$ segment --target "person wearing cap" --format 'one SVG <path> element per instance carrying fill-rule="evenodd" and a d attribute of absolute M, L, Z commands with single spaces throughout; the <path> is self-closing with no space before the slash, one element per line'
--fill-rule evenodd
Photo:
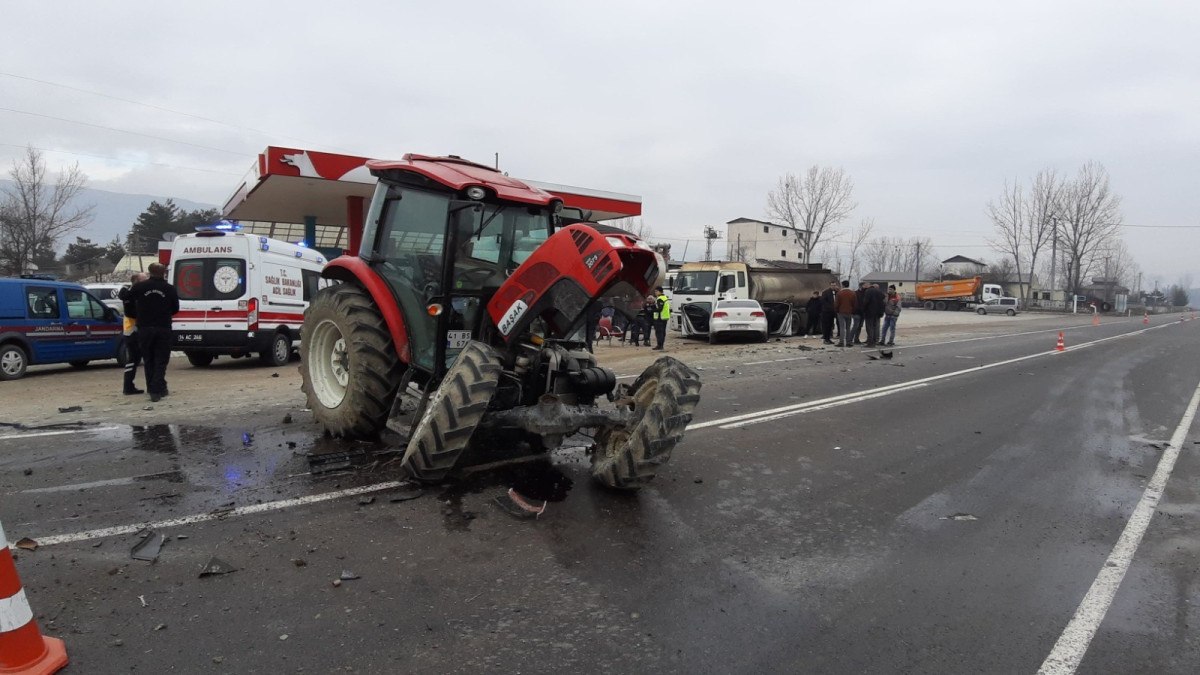
<path fill-rule="evenodd" d="M 653 316 L 653 322 L 657 343 L 653 350 L 664 350 L 668 322 L 670 318 L 670 299 L 665 294 L 662 285 L 655 288 L 656 295 L 655 300 L 655 308 Z"/>
<path fill-rule="evenodd" d="M 134 285 L 130 291 L 131 303 L 135 309 L 140 343 L 147 383 L 146 389 L 152 402 L 156 402 L 169 394 L 165 376 L 173 341 L 172 318 L 181 308 L 176 288 L 166 280 L 166 266 L 159 263 L 152 263 L 148 268 L 149 278 Z"/>

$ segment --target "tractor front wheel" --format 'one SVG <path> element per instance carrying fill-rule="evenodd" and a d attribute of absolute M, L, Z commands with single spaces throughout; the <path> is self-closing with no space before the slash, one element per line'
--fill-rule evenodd
<path fill-rule="evenodd" d="M 383 430 L 404 369 L 379 310 L 366 292 L 354 284 L 342 283 L 323 289 L 316 294 L 305 313 L 304 334 L 301 344 L 301 372 L 308 405 L 314 417 L 335 438 L 371 438 Z"/>
<path fill-rule="evenodd" d="M 474 432 L 495 394 L 502 372 L 502 361 L 496 351 L 484 343 L 470 341 L 446 373 L 440 385 L 427 402 L 420 420 L 414 429 L 401 464 L 414 479 L 424 482 L 439 482 L 452 469 L 468 445 Z"/>
<path fill-rule="evenodd" d="M 629 426 L 622 428 L 606 428 L 597 433 L 592 451 L 592 475 L 598 482 L 613 488 L 631 490 L 640 488 L 652 480 L 660 467 L 669 460 L 674 446 L 682 439 L 685 428 L 692 418 L 692 411 L 698 402 L 701 383 L 698 374 L 673 357 L 662 357 L 645 370 L 634 383 L 625 402 L 633 413 Z"/>

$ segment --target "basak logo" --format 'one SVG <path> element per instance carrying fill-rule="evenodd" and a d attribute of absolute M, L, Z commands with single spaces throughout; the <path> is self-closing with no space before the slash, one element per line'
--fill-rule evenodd
<path fill-rule="evenodd" d="M 188 246 L 183 249 L 182 254 L 230 254 L 234 252 L 232 246 Z"/>

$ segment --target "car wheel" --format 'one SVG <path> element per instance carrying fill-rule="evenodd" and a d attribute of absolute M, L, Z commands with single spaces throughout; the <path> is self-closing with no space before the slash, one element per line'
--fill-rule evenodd
<path fill-rule="evenodd" d="M 1015 316 L 1016 312 L 1012 309 L 1008 309 L 1005 313 L 1009 316 Z"/>
<path fill-rule="evenodd" d="M 976 310 L 977 315 L 985 315 L 986 313 L 986 309 L 981 307 Z"/>
<path fill-rule="evenodd" d="M 287 364 L 290 359 L 292 349 L 290 336 L 283 332 L 278 332 L 273 337 L 270 348 L 259 355 L 261 364 L 269 366 L 281 367 Z"/>
<path fill-rule="evenodd" d="M 0 380 L 13 380 L 21 378 L 25 375 L 29 360 L 28 356 L 23 348 L 14 344 L 0 346 Z"/>

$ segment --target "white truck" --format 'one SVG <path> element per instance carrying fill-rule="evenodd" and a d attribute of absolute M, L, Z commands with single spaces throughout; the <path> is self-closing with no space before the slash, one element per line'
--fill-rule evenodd
<path fill-rule="evenodd" d="M 176 237 L 172 246 L 169 279 L 177 288 L 181 307 L 173 322 L 175 349 L 183 351 L 192 365 L 198 367 L 208 366 L 219 354 L 245 358 L 257 353 L 263 364 L 277 366 L 286 365 L 299 341 L 305 310 L 316 291 L 331 283 L 320 275 L 327 260 L 321 253 L 298 245 L 240 232 L 232 224 L 205 228 L 197 233 Z"/>
<path fill-rule="evenodd" d="M 707 336 L 711 313 L 717 299 L 753 299 L 759 302 L 767 316 L 769 333 L 773 335 L 794 335 L 804 333 L 807 323 L 805 305 L 813 292 L 820 292 L 836 279 L 831 271 L 818 264 L 804 265 L 758 261 L 755 265 L 739 262 L 701 262 L 685 263 L 671 280 L 672 315 L 671 326 L 686 336 Z"/>

